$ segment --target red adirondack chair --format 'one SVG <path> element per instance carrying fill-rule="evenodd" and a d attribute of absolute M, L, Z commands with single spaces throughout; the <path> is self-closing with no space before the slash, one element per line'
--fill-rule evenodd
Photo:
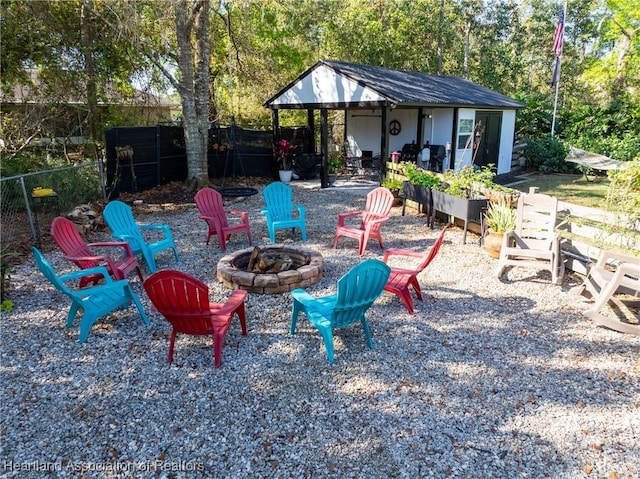
<path fill-rule="evenodd" d="M 125 279 L 131 271 L 136 270 L 140 280 L 144 280 L 139 264 L 128 243 L 124 242 L 103 242 L 85 243 L 74 223 L 66 218 L 58 217 L 53 220 L 50 233 L 54 241 L 63 252 L 66 259 L 72 262 L 82 269 L 92 268 L 98 266 L 105 266 L 110 275 L 117 280 Z M 123 256 L 115 260 L 111 255 L 98 254 L 91 248 L 122 248 Z M 96 284 L 104 278 L 101 274 L 86 275 L 80 279 L 80 287 L 82 288 L 91 283 Z"/>
<path fill-rule="evenodd" d="M 398 296 L 410 314 L 414 313 L 412 297 L 411 296 L 409 286 L 413 288 L 418 299 L 422 302 L 422 295 L 420 286 L 417 277 L 430 263 L 434 259 L 442 244 L 447 225 L 441 231 L 434 244 L 424 253 L 401 249 L 390 249 L 386 250 L 383 258 L 383 262 L 388 263 L 392 256 L 398 256 L 415 258 L 419 262 L 415 268 L 411 269 L 396 267 L 391 266 L 391 273 L 384 290 Z"/>
<path fill-rule="evenodd" d="M 368 241 L 371 237 L 377 239 L 381 248 L 383 248 L 383 243 L 381 233 L 381 228 L 384 222 L 389 221 L 389 215 L 394 199 L 393 195 L 387 188 L 379 187 L 368 193 L 364 210 L 352 212 L 342 213 L 338 215 L 338 223 L 334 243 L 334 249 L 337 248 L 338 238 L 344 236 L 359 240 L 359 255 L 362 256 L 366 249 Z M 347 219 L 360 216 L 360 221 L 359 225 L 347 225 Z"/>
<path fill-rule="evenodd" d="M 252 242 L 247 212 L 232 210 L 225 210 L 222 195 L 214 189 L 210 188 L 203 188 L 196 193 L 194 200 L 200 213 L 199 219 L 206 222 L 208 229 L 206 240 L 208 246 L 211 235 L 217 235 L 219 240 L 220 247 L 223 252 L 226 251 L 226 242 L 229 238 L 231 234 L 241 233 L 246 232 L 250 246 Z M 240 217 L 240 222 L 233 224 L 229 224 L 227 214 Z"/>
<path fill-rule="evenodd" d="M 172 364 L 175 339 L 178 333 L 200 336 L 205 335 L 212 335 L 214 342 L 214 351 L 215 369 L 220 367 L 224 337 L 235 313 L 239 318 L 243 335 L 247 335 L 247 329 L 245 315 L 245 299 L 248 293 L 243 290 L 236 290 L 224 304 L 209 302 L 209 291 L 207 285 L 187 274 L 176 270 L 163 270 L 149 276 L 144 283 L 144 288 L 148 296 L 155 307 L 172 326 L 168 359 L 168 363 Z"/>

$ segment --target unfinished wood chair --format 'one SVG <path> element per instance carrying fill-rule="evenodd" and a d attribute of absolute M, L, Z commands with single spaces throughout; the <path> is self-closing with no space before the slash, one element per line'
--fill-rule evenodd
<path fill-rule="evenodd" d="M 560 236 L 555 232 L 558 201 L 556 197 L 537 193 L 537 188 L 531 188 L 528 194 L 524 194 L 519 197 L 516 215 L 516 228 L 512 231 L 508 231 L 504 234 L 497 271 L 497 275 L 500 279 L 506 267 L 510 266 L 527 267 L 551 270 L 552 284 L 562 284 L 564 269 L 564 263 L 560 250 Z"/>
<path fill-rule="evenodd" d="M 635 314 L 630 321 L 623 313 L 627 307 L 640 307 L 640 258 L 609 251 L 603 250 L 600 255 L 595 265 L 591 267 L 582 286 L 578 288 L 576 292 L 585 295 L 590 295 L 594 302 L 592 306 L 585 314 L 597 324 L 620 332 L 640 335 L 640 322 Z M 610 316 L 603 314 L 603 310 L 608 304 L 614 310 Z"/>

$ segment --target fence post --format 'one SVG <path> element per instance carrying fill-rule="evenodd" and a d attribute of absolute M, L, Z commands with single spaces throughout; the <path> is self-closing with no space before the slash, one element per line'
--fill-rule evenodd
<path fill-rule="evenodd" d="M 26 208 L 27 215 L 33 240 L 39 245 L 39 232 L 36 231 L 36 226 L 34 220 L 33 214 L 31 210 L 31 205 L 29 201 L 29 197 L 27 194 L 26 188 L 24 180 L 24 176 L 20 176 L 20 183 L 23 196 Z"/>

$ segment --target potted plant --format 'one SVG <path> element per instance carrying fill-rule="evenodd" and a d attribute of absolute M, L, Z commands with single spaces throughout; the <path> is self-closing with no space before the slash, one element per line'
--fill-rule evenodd
<path fill-rule="evenodd" d="M 133 156 L 133 148 L 129 145 L 125 145 L 121 146 L 116 146 L 115 148 L 117 160 L 132 160 Z"/>
<path fill-rule="evenodd" d="M 275 145 L 274 148 L 275 155 L 278 162 L 280 181 L 287 183 L 291 181 L 292 173 L 291 167 L 292 163 L 292 155 L 295 149 L 294 143 L 284 139 L 280 139 Z"/>
<path fill-rule="evenodd" d="M 486 224 L 488 229 L 484 238 L 484 243 L 485 249 L 489 255 L 494 258 L 499 258 L 503 240 L 503 236 L 505 232 L 514 230 L 516 226 L 516 210 L 511 207 L 510 200 L 502 199 L 498 201 L 489 203 L 485 215 Z"/>
<path fill-rule="evenodd" d="M 387 188 L 394 196 L 394 206 L 398 206 L 401 202 L 400 194 L 403 188 L 403 183 L 401 180 L 385 177 L 385 179 L 381 182 L 381 186 Z"/>
<path fill-rule="evenodd" d="M 120 161 L 129 161 L 129 165 L 131 173 L 131 179 L 134 191 L 138 190 L 137 189 L 136 175 L 134 166 L 133 157 L 134 152 L 132 147 L 129 145 L 125 145 L 121 146 L 115 146 L 116 154 L 116 170 L 121 170 Z M 116 178 L 120 176 L 119 174 L 116 174 Z"/>
<path fill-rule="evenodd" d="M 343 168 L 343 164 L 342 160 L 340 156 L 333 156 L 328 160 L 327 167 L 327 171 L 328 175 L 327 178 L 329 185 L 333 185 L 337 178 L 337 172 Z"/>

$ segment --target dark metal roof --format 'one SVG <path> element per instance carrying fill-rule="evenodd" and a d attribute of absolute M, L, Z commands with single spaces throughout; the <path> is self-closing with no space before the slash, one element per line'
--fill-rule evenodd
<path fill-rule="evenodd" d="M 305 72 L 266 102 L 263 106 L 270 107 L 272 102 L 310 72 L 323 65 L 333 70 L 338 74 L 363 86 L 372 89 L 387 99 L 390 105 L 397 106 L 438 106 L 461 107 L 484 107 L 506 109 L 516 109 L 525 107 L 525 104 L 475 83 L 461 78 L 390 69 L 337 61 L 321 60 Z"/>

